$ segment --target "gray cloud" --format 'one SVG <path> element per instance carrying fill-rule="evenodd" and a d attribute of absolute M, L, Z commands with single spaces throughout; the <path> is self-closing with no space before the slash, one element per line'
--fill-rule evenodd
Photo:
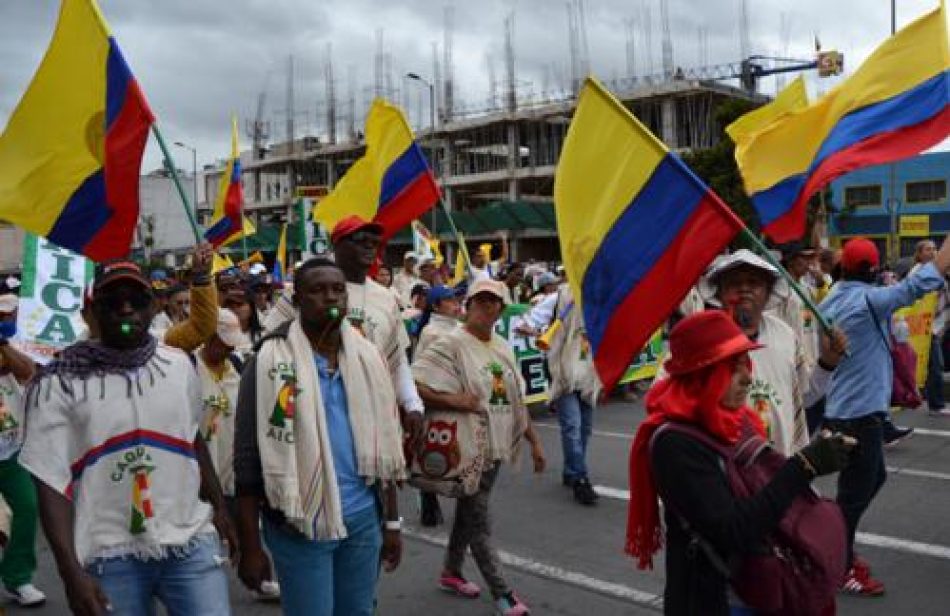
<path fill-rule="evenodd" d="M 197 146 L 202 163 L 228 154 L 228 118 L 233 111 L 244 121 L 253 115 L 258 93 L 266 88 L 273 137 L 283 138 L 287 55 L 294 54 L 298 134 L 317 131 L 323 125 L 323 67 L 328 43 L 332 45 L 339 101 L 346 97 L 349 72 L 356 76 L 358 109 L 363 110 L 372 92 L 377 28 L 384 28 L 385 51 L 392 56 L 394 86 L 407 92 L 409 119 L 427 124 L 427 114 L 418 113 L 419 85 L 400 78 L 408 70 L 432 77 L 432 42 L 442 43 L 444 2 L 437 0 L 224 0 L 100 0 L 100 6 L 171 142 L 180 140 Z M 492 55 L 499 84 L 503 78 L 504 19 L 509 10 L 515 13 L 516 52 L 519 88 L 525 92 L 554 87 L 569 65 L 566 9 L 564 0 L 454 1 L 454 65 L 459 97 L 467 107 L 483 107 L 488 96 L 487 55 Z M 791 24 L 787 51 L 791 56 L 807 58 L 813 51 L 813 35 L 819 33 L 824 46 L 845 52 L 847 65 L 852 70 L 889 31 L 889 3 L 863 0 L 749 0 L 753 53 L 784 54 L 779 25 L 783 11 Z M 50 37 L 59 5 L 58 0 L 0 0 L 0 124 L 4 124 L 38 65 Z M 693 66 L 700 60 L 698 28 L 707 29 L 709 64 L 739 60 L 738 0 L 669 0 L 676 65 Z M 605 79 L 626 75 L 624 20 L 642 16 L 641 6 L 650 5 L 652 16 L 652 67 L 659 71 L 661 34 L 659 0 L 586 0 L 587 27 L 592 71 Z M 902 0 L 897 21 L 902 24 L 935 6 L 935 0 Z M 155 167 L 160 160 L 156 145 L 150 144 L 145 168 Z M 636 45 L 640 73 L 647 65 L 642 38 Z M 812 83 L 825 90 L 837 80 Z M 180 153 L 181 167 L 190 156 Z"/>

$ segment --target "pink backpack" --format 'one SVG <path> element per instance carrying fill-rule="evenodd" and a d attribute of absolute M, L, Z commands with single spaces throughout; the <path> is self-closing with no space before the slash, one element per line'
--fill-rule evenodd
<path fill-rule="evenodd" d="M 845 575 L 847 549 L 845 521 L 839 507 L 834 501 L 821 497 L 811 489 L 795 499 L 774 531 L 764 538 L 764 550 L 747 554 L 728 564 L 716 553 L 712 545 L 693 531 L 679 512 L 675 512 L 686 530 L 698 543 L 713 565 L 728 578 L 732 589 L 745 604 L 759 613 L 772 616 L 795 616 L 805 614 L 823 614 L 834 602 L 835 595 Z M 664 431 L 681 432 L 702 443 L 720 455 L 731 490 L 738 499 L 745 499 L 763 489 L 787 460 L 747 425 L 738 443 L 732 447 L 724 445 L 699 429 L 688 424 L 669 422 L 657 429 L 650 444 Z"/>

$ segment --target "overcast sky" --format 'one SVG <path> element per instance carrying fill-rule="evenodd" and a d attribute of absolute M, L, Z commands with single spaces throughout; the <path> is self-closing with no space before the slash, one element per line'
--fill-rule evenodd
<path fill-rule="evenodd" d="M 100 4 L 169 141 L 183 141 L 198 147 L 199 166 L 227 154 L 229 147 L 229 115 L 236 112 L 242 128 L 254 114 L 259 92 L 267 91 L 265 118 L 271 122 L 273 139 L 284 139 L 288 56 L 295 56 L 296 136 L 324 132 L 324 63 L 331 44 L 340 114 L 344 114 L 349 75 L 355 76 L 358 123 L 373 88 L 377 30 L 383 28 L 384 51 L 392 57 L 393 78 L 412 121 L 428 124 L 428 112 L 417 106 L 424 95 L 419 84 L 400 78 L 409 70 L 428 78 L 433 74 L 432 43 L 443 44 L 444 6 L 454 6 L 454 70 L 461 104 L 471 108 L 483 107 L 488 97 L 488 56 L 492 55 L 499 84 L 503 77 L 504 19 L 513 10 L 517 77 L 521 93 L 557 88 L 569 73 L 568 18 L 564 0 L 491 0 L 446 2 L 431 0 L 100 0 Z M 837 48 L 846 55 L 846 68 L 853 70 L 890 32 L 889 0 L 748 0 L 752 53 L 811 58 L 817 33 L 825 49 Z M 59 0 L 0 0 L 0 126 L 4 125 L 40 61 L 51 36 L 59 6 Z M 662 32 L 659 0 L 585 0 L 587 33 L 592 71 L 603 79 L 627 76 L 626 20 L 639 19 L 634 29 L 637 73 L 647 70 L 643 22 L 644 6 L 652 13 L 652 69 L 660 70 Z M 739 60 L 739 0 L 669 0 L 675 65 L 695 66 L 702 60 L 714 64 Z M 937 5 L 937 0 L 898 0 L 898 28 Z M 155 143 L 150 143 L 144 169 L 154 168 L 161 161 Z M 812 90 L 830 88 L 837 80 L 811 80 Z M 190 154 L 178 149 L 177 164 L 190 168 Z M 708 32 L 705 54 L 700 45 L 699 28 Z M 782 20 L 787 24 L 788 41 L 782 39 Z M 767 82 L 763 89 L 772 94 L 776 84 Z"/>

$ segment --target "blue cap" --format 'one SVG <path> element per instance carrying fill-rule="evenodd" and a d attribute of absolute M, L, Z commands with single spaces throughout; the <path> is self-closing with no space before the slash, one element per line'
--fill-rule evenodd
<path fill-rule="evenodd" d="M 427 300 L 428 304 L 433 306 L 439 302 L 448 299 L 456 297 L 457 295 L 456 291 L 444 285 L 439 285 L 429 288 Z"/>

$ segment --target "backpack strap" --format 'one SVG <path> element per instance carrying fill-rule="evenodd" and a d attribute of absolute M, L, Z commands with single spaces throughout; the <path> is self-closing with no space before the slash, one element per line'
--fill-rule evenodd
<path fill-rule="evenodd" d="M 733 482 L 732 476 L 735 472 L 731 449 L 717 441 L 701 430 L 689 424 L 678 422 L 667 422 L 658 427 L 652 436 L 649 445 L 651 462 L 655 443 L 662 434 L 669 432 L 676 432 L 686 435 L 713 450 L 717 455 L 720 468 L 726 476 L 731 490 Z M 691 526 L 684 516 L 672 506 L 672 502 L 668 502 L 668 506 L 679 522 L 681 527 L 690 538 L 690 544 L 687 551 L 693 551 L 698 547 L 706 556 L 711 565 L 728 580 L 732 578 L 732 570 L 728 563 L 720 556 L 715 547 L 695 530 Z"/>
<path fill-rule="evenodd" d="M 868 294 L 866 292 L 865 297 L 865 301 L 873 322 L 881 337 L 886 349 L 890 352 L 892 349 L 887 336 L 882 328 L 875 311 L 870 301 Z"/>

